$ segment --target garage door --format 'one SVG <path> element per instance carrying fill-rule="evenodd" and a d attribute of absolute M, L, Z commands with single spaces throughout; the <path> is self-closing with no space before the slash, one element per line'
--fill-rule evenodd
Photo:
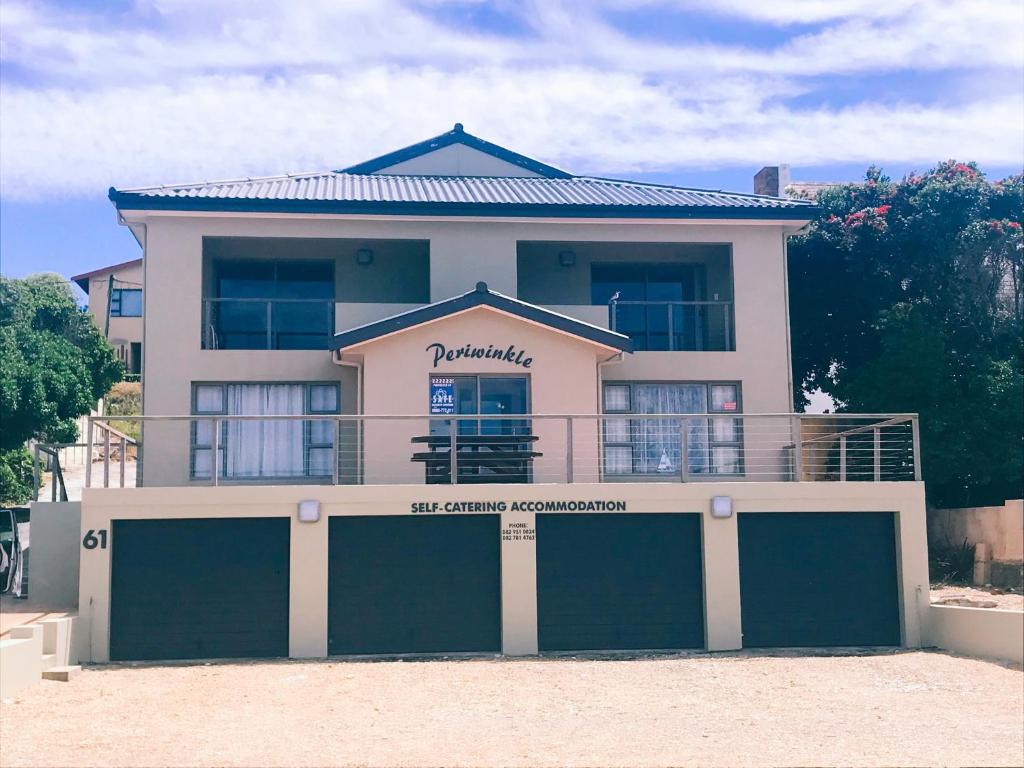
<path fill-rule="evenodd" d="M 417 516 L 331 517 L 329 524 L 329 654 L 369 654 L 473 652 L 501 652 L 500 557 L 499 515 L 433 515 Z"/>
<path fill-rule="evenodd" d="M 660 649 L 698 648 L 704 646 L 704 625 L 700 515 L 691 514 L 538 514 L 536 524 L 538 599 L 538 638 L 541 651 Z"/>
<path fill-rule="evenodd" d="M 747 647 L 899 645 L 900 635 L 894 513 L 748 513 L 738 515 L 743 645 Z"/>
<path fill-rule="evenodd" d="M 114 520 L 112 527 L 110 658 L 116 660 L 178 659 L 288 656 L 290 521 L 286 518 L 235 518 L 225 519 Z"/>

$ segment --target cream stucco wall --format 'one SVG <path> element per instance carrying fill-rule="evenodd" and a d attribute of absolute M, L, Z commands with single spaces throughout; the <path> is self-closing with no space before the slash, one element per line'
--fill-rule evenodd
<path fill-rule="evenodd" d="M 85 659 L 102 663 L 109 659 L 110 557 L 117 542 L 111 527 L 112 520 L 149 518 L 254 517 L 287 517 L 291 522 L 289 653 L 292 657 L 324 657 L 327 652 L 327 606 L 328 518 L 341 515 L 411 515 L 413 503 L 454 501 L 552 501 L 587 500 L 626 501 L 629 513 L 696 513 L 702 515 L 706 644 L 707 650 L 734 650 L 742 646 L 736 513 L 884 511 L 896 513 L 899 590 L 903 646 L 916 647 L 922 644 L 922 618 L 928 607 L 928 575 L 923 484 L 917 483 L 717 483 L 695 485 L 688 484 L 423 486 L 364 486 L 303 488 L 294 486 L 197 488 L 85 489 L 82 504 L 81 530 L 110 531 L 110 545 L 105 549 L 82 550 L 79 601 Z M 511 656 L 537 653 L 536 566 L 535 539 L 502 542 L 502 650 Z M 322 518 L 316 523 L 297 522 L 296 503 L 311 498 L 321 501 Z M 734 516 L 726 519 L 711 518 L 709 506 L 713 494 L 733 497 Z M 532 514 L 502 513 L 502 529 L 512 522 L 531 522 Z"/>
<path fill-rule="evenodd" d="M 515 297 L 518 285 L 518 242 L 547 242 L 682 243 L 725 245 L 732 251 L 736 352 L 639 352 L 603 368 L 603 377 L 614 380 L 735 381 L 741 384 L 744 412 L 789 412 L 791 407 L 784 244 L 785 227 L 777 222 L 740 222 L 676 221 L 456 219 L 290 215 L 183 215 L 125 211 L 124 216 L 137 227 L 144 224 L 146 248 L 146 343 L 144 411 L 147 415 L 188 414 L 191 409 L 191 384 L 198 381 L 342 381 L 342 412 L 354 411 L 356 396 L 354 371 L 333 365 L 327 351 L 234 351 L 201 349 L 204 237 L 385 239 L 429 241 L 430 300 L 438 301 L 473 289 L 477 281 L 486 281 L 490 288 Z M 188 481 L 188 426 L 149 424 L 144 440 L 144 483 L 181 484 Z M 565 370 L 567 381 L 590 373 Z M 380 316 L 385 316 L 395 305 L 382 305 Z M 581 312 L 591 318 L 593 308 L 581 305 Z M 362 307 L 357 317 L 366 320 L 370 315 Z"/>

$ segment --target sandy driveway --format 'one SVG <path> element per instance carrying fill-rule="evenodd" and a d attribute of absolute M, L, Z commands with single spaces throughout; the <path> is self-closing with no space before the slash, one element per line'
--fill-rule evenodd
<path fill-rule="evenodd" d="M 701 655 L 627 660 L 497 660 L 374 662 L 281 662 L 159 667 L 95 667 L 68 684 L 45 682 L 0 707 L 0 763 L 4 765 L 206 766 L 487 765 L 926 765 L 953 764 L 1020 765 L 1024 751 L 1024 677 L 1019 669 L 932 652 L 896 652 L 870 656 Z"/>

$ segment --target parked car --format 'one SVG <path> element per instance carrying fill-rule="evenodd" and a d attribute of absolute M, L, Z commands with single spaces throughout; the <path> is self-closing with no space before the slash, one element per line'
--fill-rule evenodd
<path fill-rule="evenodd" d="M 22 575 L 23 553 L 20 539 L 18 533 L 18 522 L 15 510 L 3 508 L 0 512 L 0 593 L 11 594 L 20 598 L 22 587 Z"/>

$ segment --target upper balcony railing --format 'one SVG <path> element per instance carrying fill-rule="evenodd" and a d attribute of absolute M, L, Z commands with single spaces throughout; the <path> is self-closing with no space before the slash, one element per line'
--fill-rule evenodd
<path fill-rule="evenodd" d="M 203 349 L 268 350 L 300 350 L 327 349 L 329 340 L 334 331 L 334 318 L 335 304 L 333 300 L 304 299 L 210 298 L 203 301 Z"/>
<path fill-rule="evenodd" d="M 735 351 L 733 312 L 733 301 L 639 301 L 613 300 L 609 305 L 609 327 L 614 331 L 627 335 L 633 340 L 636 351 Z"/>
<path fill-rule="evenodd" d="M 921 478 L 917 415 L 791 414 L 632 414 L 531 414 L 430 416 L 299 415 L 117 416 L 119 421 L 141 421 L 143 438 L 135 452 L 120 450 L 118 475 L 123 486 L 126 470 L 123 463 L 138 455 L 138 464 L 129 468 L 140 486 L 304 483 L 386 485 L 411 484 L 674 482 L 909 481 Z M 86 434 L 90 455 L 101 434 L 104 458 L 101 487 L 110 486 L 110 433 L 101 417 L 92 417 Z M 97 486 L 91 464 L 87 468 L 86 487 Z M 142 466 L 147 455 L 153 467 Z"/>

